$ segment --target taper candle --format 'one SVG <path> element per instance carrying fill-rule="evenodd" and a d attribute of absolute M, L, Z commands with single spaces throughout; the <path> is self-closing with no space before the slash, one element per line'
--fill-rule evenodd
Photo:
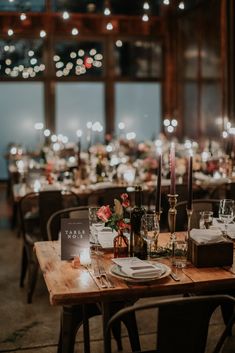
<path fill-rule="evenodd" d="M 159 148 L 158 165 L 157 183 L 156 196 L 156 207 L 155 211 L 158 213 L 160 213 L 161 209 L 161 183 L 162 165 L 162 153 L 160 149 Z"/>
<path fill-rule="evenodd" d="M 174 142 L 171 143 L 170 154 L 170 173 L 171 177 L 170 190 L 170 194 L 173 195 L 176 193 L 175 186 L 175 146 Z"/>
<path fill-rule="evenodd" d="M 188 210 L 192 210 L 192 201 L 193 197 L 192 182 L 193 164 L 193 158 L 192 151 L 190 151 L 188 162 L 188 201 L 187 208 Z"/>

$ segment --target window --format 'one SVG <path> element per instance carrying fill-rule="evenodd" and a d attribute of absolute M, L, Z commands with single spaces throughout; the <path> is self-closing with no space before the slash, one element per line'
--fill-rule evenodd
<path fill-rule="evenodd" d="M 26 79 L 30 78 L 34 78 L 42 75 L 45 69 L 45 65 L 43 62 L 42 56 L 43 40 L 38 39 L 36 40 L 20 39 L 18 40 L 0 40 L 0 75 L 4 77 L 17 78 L 22 78 Z"/>

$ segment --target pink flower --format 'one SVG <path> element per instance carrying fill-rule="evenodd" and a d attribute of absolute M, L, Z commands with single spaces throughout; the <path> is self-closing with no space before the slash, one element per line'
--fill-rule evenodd
<path fill-rule="evenodd" d="M 122 203 L 122 205 L 125 209 L 126 208 L 130 206 L 130 203 L 128 199 L 126 201 L 125 199 Z"/>
<path fill-rule="evenodd" d="M 118 228 L 123 230 L 126 229 L 130 229 L 130 224 L 125 223 L 123 220 L 120 220 L 117 222 Z"/>
<path fill-rule="evenodd" d="M 110 207 L 108 204 L 107 206 L 103 206 L 97 211 L 97 215 L 102 221 L 106 223 L 112 215 L 112 213 L 110 209 Z"/>
<path fill-rule="evenodd" d="M 121 196 L 120 196 L 123 201 L 127 200 L 128 198 L 128 194 L 126 193 L 122 193 Z"/>

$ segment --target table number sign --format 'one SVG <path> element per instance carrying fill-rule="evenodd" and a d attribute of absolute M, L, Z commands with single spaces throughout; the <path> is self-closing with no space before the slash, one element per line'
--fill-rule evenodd
<path fill-rule="evenodd" d="M 79 256 L 80 251 L 86 248 L 90 248 L 89 239 L 89 223 L 88 219 L 61 219 L 61 260 L 70 260 L 75 257 Z"/>

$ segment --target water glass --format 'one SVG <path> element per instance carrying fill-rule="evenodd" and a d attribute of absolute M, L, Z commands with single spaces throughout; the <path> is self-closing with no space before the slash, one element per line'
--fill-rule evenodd
<path fill-rule="evenodd" d="M 181 240 L 177 239 L 173 241 L 172 256 L 172 265 L 178 268 L 182 268 L 186 267 L 187 263 L 188 251 L 188 244 L 187 240 Z"/>
<path fill-rule="evenodd" d="M 149 214 L 147 213 L 142 216 L 141 221 L 140 232 L 141 236 L 147 243 L 147 247 L 148 247 L 147 251 L 148 255 L 148 260 L 150 260 L 151 256 L 151 247 L 154 242 L 155 246 L 156 246 L 160 230 L 158 221 L 155 213 Z"/>
<path fill-rule="evenodd" d="M 208 229 L 212 226 L 213 222 L 213 211 L 204 211 L 200 212 L 199 228 L 202 229 Z"/>
<path fill-rule="evenodd" d="M 228 224 L 233 221 L 234 215 L 234 201 L 231 199 L 224 199 L 220 201 L 219 210 L 219 218 L 225 225 L 225 230 L 224 235 L 227 236 L 227 232 Z"/>

